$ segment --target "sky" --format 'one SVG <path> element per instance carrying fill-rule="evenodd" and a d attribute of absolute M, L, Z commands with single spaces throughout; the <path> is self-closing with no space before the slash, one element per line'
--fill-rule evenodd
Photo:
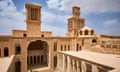
<path fill-rule="evenodd" d="M 80 7 L 81 14 L 80 15 L 81 18 L 85 18 L 85 22 L 86 26 L 87 26 L 94 29 L 96 34 L 100 35 L 101 34 L 107 35 L 120 36 L 120 0 L 0 0 L 0 35 L 12 35 L 12 30 L 26 30 L 26 26 L 25 19 L 26 21 L 25 10 L 25 4 L 29 2 L 29 3 L 40 4 L 38 5 L 42 6 L 41 15 L 42 13 L 42 19 L 41 27 L 42 31 L 51 31 L 53 32 L 53 36 L 65 36 L 67 32 L 67 19 L 72 16 L 72 8 L 73 6 L 77 6 Z"/>

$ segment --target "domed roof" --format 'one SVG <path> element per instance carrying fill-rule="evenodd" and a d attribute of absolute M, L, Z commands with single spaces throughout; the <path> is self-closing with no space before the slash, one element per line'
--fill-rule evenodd
<path fill-rule="evenodd" d="M 82 31 L 87 30 L 93 30 L 93 29 L 86 26 L 85 26 L 81 29 Z"/>

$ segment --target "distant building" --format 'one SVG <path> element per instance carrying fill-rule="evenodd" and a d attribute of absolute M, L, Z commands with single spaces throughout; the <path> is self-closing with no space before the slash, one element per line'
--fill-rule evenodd
<path fill-rule="evenodd" d="M 94 59 L 94 54 L 100 56 L 104 56 L 100 54 L 106 54 L 111 55 L 115 54 L 119 57 L 117 58 L 114 56 L 113 58 L 112 56 L 111 58 L 119 59 L 120 55 L 120 36 L 110 36 L 100 35 L 96 35 L 94 30 L 93 29 L 86 26 L 85 24 L 85 20 L 84 18 L 80 18 L 80 8 L 78 7 L 73 7 L 72 10 L 72 18 L 71 16 L 68 20 L 68 31 L 65 37 L 60 37 L 52 36 L 52 32 L 45 31 L 41 31 L 41 6 L 28 3 L 25 5 L 26 11 L 26 24 L 27 28 L 26 31 L 22 30 L 13 30 L 12 33 L 13 33 L 12 36 L 5 36 L 1 35 L 0 38 L 0 63 L 1 67 L 0 66 L 0 71 L 3 70 L 2 72 L 5 70 L 1 69 L 3 67 L 4 69 L 4 64 L 7 63 L 9 63 L 9 65 L 5 66 L 7 68 L 5 68 L 7 72 L 25 72 L 30 71 L 49 72 L 55 72 L 53 71 L 60 72 L 107 72 L 113 70 L 116 68 L 115 65 L 113 67 L 109 66 L 109 62 L 107 67 L 106 65 L 107 63 L 105 65 L 100 63 L 104 63 L 106 62 L 97 63 L 99 60 L 95 62 Z M 82 59 L 82 56 L 79 56 L 79 54 L 86 54 L 85 59 Z M 87 60 L 87 55 L 91 55 L 92 57 L 88 59 Z M 83 66 L 80 65 L 80 59 L 82 60 Z M 116 72 L 119 72 L 120 70 L 118 70 L 120 67 L 119 67 Z M 109 59 L 110 57 L 105 55 Z M 100 57 L 95 57 L 95 59 L 98 58 Z M 6 62 L 3 64 L 1 64 L 1 63 Z M 93 66 L 91 65 L 89 64 L 93 64 Z M 120 62 L 117 63 L 120 64 Z M 96 52 L 98 53 L 93 53 Z M 86 66 L 85 64 L 86 61 Z M 98 66 L 100 67 L 95 67 Z M 78 66 L 79 64 L 79 68 Z"/>

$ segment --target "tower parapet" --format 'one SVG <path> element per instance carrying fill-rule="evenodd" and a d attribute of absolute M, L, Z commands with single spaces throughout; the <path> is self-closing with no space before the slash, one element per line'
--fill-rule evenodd
<path fill-rule="evenodd" d="M 74 9 L 72 11 L 73 17 L 78 17 L 79 19 L 80 15 L 80 7 L 74 6 L 76 7 L 71 8 Z"/>
<path fill-rule="evenodd" d="M 28 3 L 27 2 L 25 6 L 26 10 L 26 17 L 27 31 L 27 35 L 31 37 L 32 36 L 39 36 L 40 35 L 41 27 L 41 6 Z"/>

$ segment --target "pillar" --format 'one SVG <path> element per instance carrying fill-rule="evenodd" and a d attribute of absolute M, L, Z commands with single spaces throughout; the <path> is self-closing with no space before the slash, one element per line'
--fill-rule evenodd
<path fill-rule="evenodd" d="M 71 72 L 71 61 L 70 56 L 67 56 L 67 72 Z"/>
<path fill-rule="evenodd" d="M 63 53 L 62 57 L 63 55 L 63 72 L 65 72 L 65 65 L 66 67 L 65 62 L 65 57 Z"/>
<path fill-rule="evenodd" d="M 80 68 L 78 67 L 80 67 L 78 59 L 76 62 L 77 66 L 77 72 L 80 72 Z"/>
<path fill-rule="evenodd" d="M 97 65 L 92 64 L 92 72 L 99 72 L 97 66 Z"/>
<path fill-rule="evenodd" d="M 75 64 L 75 60 L 72 60 L 72 72 L 76 72 Z"/>
<path fill-rule="evenodd" d="M 82 60 L 81 65 L 82 72 L 86 72 L 86 65 L 84 61 L 83 62 Z"/>

